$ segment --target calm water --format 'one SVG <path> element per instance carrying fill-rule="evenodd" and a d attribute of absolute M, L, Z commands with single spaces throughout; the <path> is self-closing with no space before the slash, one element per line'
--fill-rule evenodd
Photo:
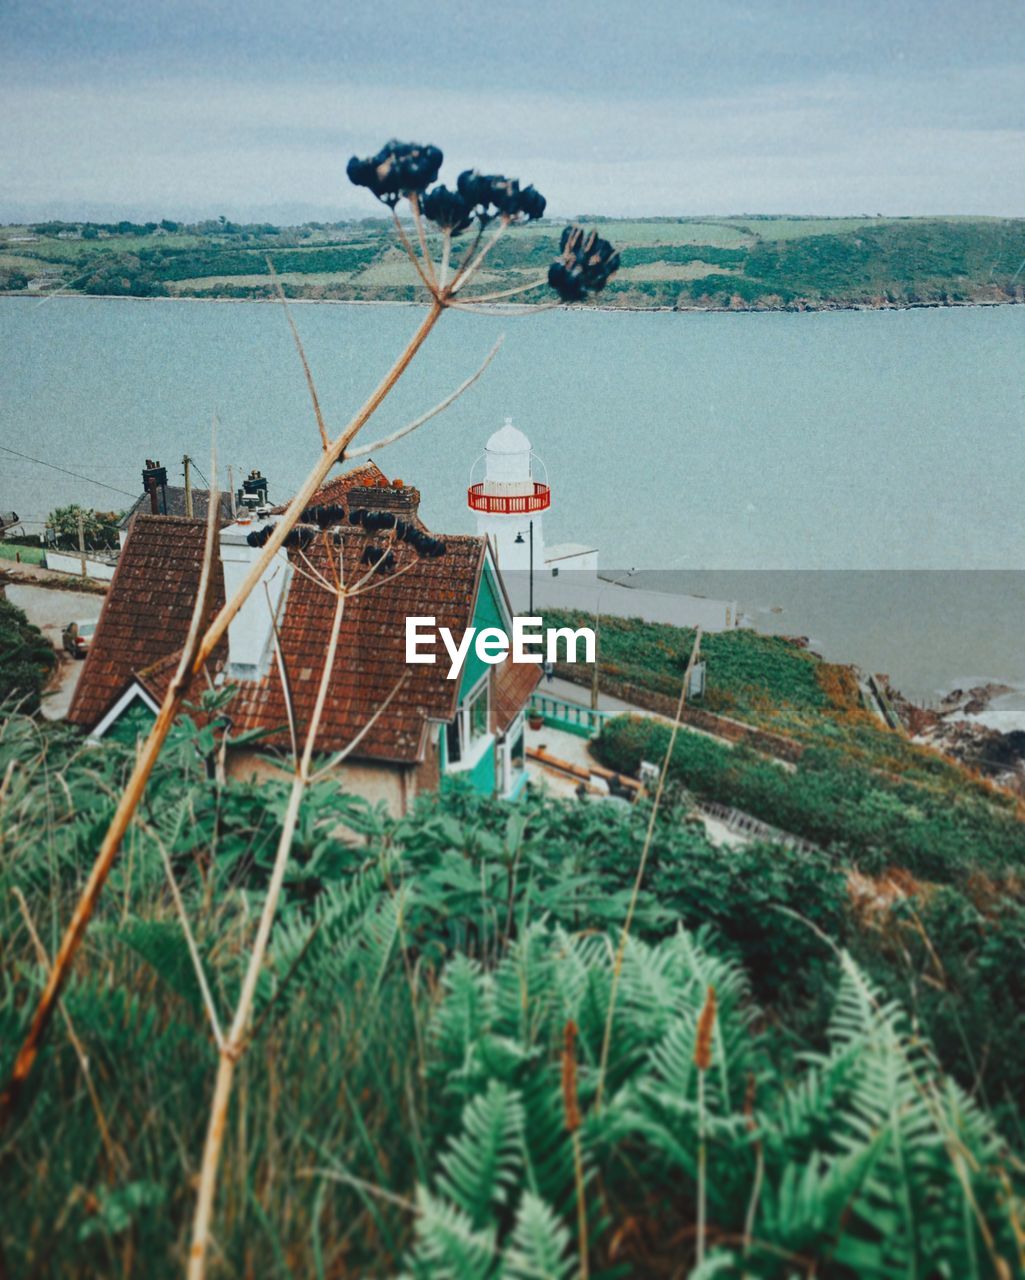
<path fill-rule="evenodd" d="M 380 458 L 387 471 L 421 487 L 425 520 L 440 531 L 472 529 L 464 503 L 469 470 L 490 432 L 509 414 L 546 461 L 555 497 L 545 538 L 597 542 L 603 566 L 637 566 L 659 571 L 795 569 L 1017 569 L 1025 566 L 1025 395 L 1021 375 L 1025 306 L 802 315 L 549 312 L 513 318 L 451 314 L 444 318 L 365 438 L 387 433 L 440 399 L 474 369 L 502 331 L 506 342 L 485 377 L 448 412 Z M 211 419 L 217 415 L 221 473 L 259 467 L 270 478 L 272 497 L 286 498 L 308 468 L 318 442 L 301 372 L 284 318 L 276 306 L 74 299 L 0 301 L 0 442 L 135 494 L 144 457 L 158 456 L 177 480 L 184 451 L 208 471 Z M 303 305 L 294 309 L 330 425 L 340 426 L 384 371 L 421 317 L 412 307 Z M 930 664 L 906 653 L 923 642 L 903 636 L 886 666 L 921 690 L 971 674 L 1020 679 L 1016 576 L 984 574 L 965 598 L 949 585 L 931 633 L 989 630 L 985 645 L 967 646 Z M 60 502 L 119 507 L 123 496 L 0 453 L 0 506 L 37 521 Z M 902 615 L 906 590 L 895 575 L 871 575 L 877 585 L 854 611 L 846 588 L 818 587 L 821 608 L 850 634 L 852 659 L 865 647 L 857 632 L 879 630 L 880 619 Z M 815 633 L 815 599 L 775 578 L 751 579 L 744 605 L 784 604 L 787 628 Z M 846 575 L 801 575 L 796 581 L 842 582 Z"/>

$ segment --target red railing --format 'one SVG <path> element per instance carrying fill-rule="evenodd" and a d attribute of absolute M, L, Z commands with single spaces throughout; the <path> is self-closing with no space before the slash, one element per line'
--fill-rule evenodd
<path fill-rule="evenodd" d="M 472 484 L 468 489 L 468 504 L 471 509 L 484 512 L 505 514 L 522 513 L 531 513 L 547 509 L 550 505 L 550 490 L 549 485 L 534 481 L 533 485 L 534 491 L 532 495 L 494 495 L 484 493 L 484 483 Z"/>

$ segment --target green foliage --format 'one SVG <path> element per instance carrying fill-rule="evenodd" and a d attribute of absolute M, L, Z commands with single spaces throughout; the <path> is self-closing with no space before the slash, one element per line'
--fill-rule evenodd
<path fill-rule="evenodd" d="M 784 637 L 765 635 L 744 628 L 703 634 L 701 652 L 708 665 L 708 687 L 719 704 L 725 703 L 732 711 L 753 716 L 768 700 L 817 711 L 829 704 L 817 674 L 822 661 L 802 646 Z M 693 647 L 695 634 L 692 629 L 606 615 L 600 622 L 600 666 L 603 673 L 675 698 L 679 693 L 682 676 Z M 551 611 L 545 615 L 545 626 L 594 626 L 593 617 L 577 610 Z"/>
<path fill-rule="evenodd" d="M 684 731 L 678 736 L 670 767 L 670 777 L 698 795 L 739 807 L 771 824 L 816 843 L 840 849 L 872 871 L 894 864 L 918 876 L 943 883 L 964 883 L 975 872 L 1008 877 L 1025 869 L 1025 825 L 1009 810 L 970 788 L 936 790 L 877 772 L 835 748 L 819 747 L 806 751 L 793 771 L 748 749 Z M 635 774 L 641 760 L 662 760 L 668 747 L 669 729 L 664 723 L 641 717 L 620 717 L 606 723 L 595 747 L 600 760 L 624 774 Z"/>
<path fill-rule="evenodd" d="M 78 549 L 79 545 L 79 517 L 81 516 L 85 545 L 89 549 L 118 547 L 119 543 L 118 528 L 119 512 L 105 512 L 81 507 L 75 503 L 52 510 L 47 518 L 47 525 L 53 530 L 58 547 Z"/>
<path fill-rule="evenodd" d="M 43 688 L 57 664 L 57 654 L 40 630 L 29 622 L 24 612 L 0 596 L 0 715 L 5 704 L 17 703 L 24 712 L 35 712 L 39 707 Z"/>
<path fill-rule="evenodd" d="M 1014 913 L 956 912 L 954 897 L 899 907 L 880 922 L 877 946 L 852 914 L 837 860 L 766 845 L 717 850 L 671 806 L 657 822 L 633 930 L 622 960 L 602 1106 L 596 1100 L 617 940 L 649 813 L 531 796 L 518 808 L 462 790 L 424 798 L 399 822 L 325 783 L 305 803 L 225 1140 L 225 1177 L 216 1210 L 217 1265 L 225 1274 L 567 1277 L 579 1273 L 577 1183 L 563 1087 L 566 1023 L 574 1022 L 583 1180 L 591 1274 L 647 1275 L 694 1264 L 700 1132 L 707 1148 L 707 1275 L 785 1280 L 797 1259 L 823 1276 L 994 1275 L 1019 1263 L 1013 1227 L 1024 1189 L 1019 1166 L 989 1116 L 943 1070 L 949 1059 L 970 1085 L 974 1069 L 954 1055 L 945 1017 L 956 1006 L 974 1034 L 1023 1003 L 1014 964 L 1023 925 Z M 181 1274 L 216 1052 L 160 851 L 167 852 L 222 1026 L 238 990 L 284 808 L 286 783 L 216 783 L 205 776 L 202 731 L 185 719 L 172 737 L 147 790 L 144 821 L 131 830 L 64 998 L 115 1148 L 107 1152 L 78 1058 L 56 1020 L 40 1061 L 32 1104 L 16 1117 L 0 1173 L 2 1254 L 11 1274 L 109 1275 L 140 1258 L 154 1280 Z M 0 1051 L 0 1075 L 8 1069 L 43 977 L 14 889 L 51 949 L 81 887 L 133 756 L 132 745 L 87 746 L 70 730 L 14 716 L 0 723 Z M 698 1022 L 711 985 L 718 998 L 708 1071 L 694 1062 Z M 912 943 L 921 922 L 944 952 L 945 989 L 921 993 L 936 960 Z M 1023 1088 L 1016 1063 L 998 1064 L 986 1095 Z M 1011 1029 L 992 1051 L 1012 1057 Z"/>

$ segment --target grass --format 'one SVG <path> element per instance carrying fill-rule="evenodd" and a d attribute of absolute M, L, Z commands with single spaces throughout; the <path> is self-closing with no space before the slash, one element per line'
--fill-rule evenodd
<path fill-rule="evenodd" d="M 37 564 L 44 564 L 45 554 L 44 548 L 28 546 L 20 546 L 0 541 L 0 559 L 15 561 L 19 559 L 22 563 Z"/>

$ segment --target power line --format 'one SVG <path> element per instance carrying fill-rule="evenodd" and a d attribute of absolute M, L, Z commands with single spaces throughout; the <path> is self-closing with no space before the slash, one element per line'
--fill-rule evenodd
<path fill-rule="evenodd" d="M 137 493 L 132 493 L 69 470 L 43 460 L 21 453 L 6 446 L 0 445 L 0 449 L 15 456 L 73 477 L 135 499 L 139 497 Z"/>

